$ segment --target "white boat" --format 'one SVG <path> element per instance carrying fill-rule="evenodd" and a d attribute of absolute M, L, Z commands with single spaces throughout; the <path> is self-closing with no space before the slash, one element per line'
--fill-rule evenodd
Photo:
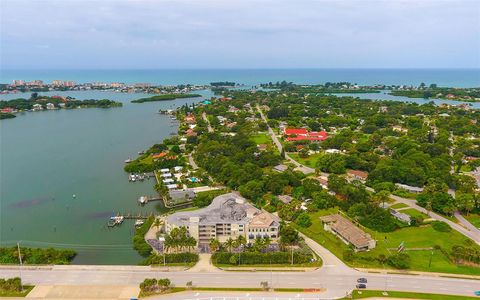
<path fill-rule="evenodd" d="M 144 224 L 144 220 L 140 219 L 137 219 L 135 222 L 135 227 L 138 227 Z"/>
<path fill-rule="evenodd" d="M 140 204 L 145 204 L 149 201 L 148 200 L 147 196 L 141 196 L 138 200 Z"/>
<path fill-rule="evenodd" d="M 114 216 L 109 219 L 115 223 L 115 224 L 119 224 L 123 223 L 124 219 L 124 217 L 122 216 Z"/>
<path fill-rule="evenodd" d="M 129 163 L 133 161 L 131 158 L 129 158 L 123 162 L 128 163 Z"/>

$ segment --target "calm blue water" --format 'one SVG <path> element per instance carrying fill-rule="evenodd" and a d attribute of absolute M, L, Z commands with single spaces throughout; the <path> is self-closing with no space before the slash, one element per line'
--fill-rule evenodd
<path fill-rule="evenodd" d="M 137 264 L 141 257 L 132 249 L 133 221 L 126 221 L 119 228 L 109 229 L 105 226 L 112 213 L 146 213 L 155 212 L 155 203 L 141 207 L 136 204 L 140 195 L 153 195 L 154 180 L 134 183 L 128 182 L 128 174 L 123 171 L 125 159 L 137 156 L 137 152 L 161 142 L 178 129 L 167 116 L 158 114 L 158 110 L 175 107 L 199 101 L 204 98 L 186 99 L 138 104 L 129 102 L 146 94 L 126 94 L 93 91 L 67 94 L 82 99 L 91 98 L 96 99 L 107 98 L 123 102 L 123 107 L 107 109 L 92 108 L 19 113 L 17 118 L 0 121 L 0 245 L 11 245 L 19 241 L 25 246 L 71 248 L 77 250 L 79 254 L 73 263 L 80 264 Z M 212 94 L 202 91 L 207 98 Z"/>
<path fill-rule="evenodd" d="M 49 82 L 55 79 L 68 80 L 73 80 L 80 83 L 97 81 L 108 82 L 118 81 L 127 83 L 144 82 L 167 85 L 188 83 L 195 84 L 207 84 L 214 81 L 231 81 L 248 85 L 286 80 L 298 83 L 313 84 L 317 83 L 345 81 L 355 83 L 368 85 L 375 84 L 397 84 L 418 85 L 422 82 L 427 84 L 435 83 L 441 86 L 470 87 L 480 86 L 480 69 L 252 69 L 215 69 L 205 70 L 197 69 L 195 70 L 1 70 L 0 77 L 0 83 L 9 83 L 14 79 L 32 80 L 39 79 Z"/>

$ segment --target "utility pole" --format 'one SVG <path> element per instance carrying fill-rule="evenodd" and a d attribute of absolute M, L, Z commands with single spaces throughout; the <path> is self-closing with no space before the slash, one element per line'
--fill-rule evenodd
<path fill-rule="evenodd" d="M 20 277 L 21 289 L 22 293 L 24 291 L 22 279 L 22 265 L 23 265 L 20 249 L 19 242 L 17 242 L 17 246 L 19 261 L 20 265 L 19 269 Z"/>
<path fill-rule="evenodd" d="M 291 246 L 291 264 L 293 267 L 293 258 L 294 260 L 293 251 L 293 246 Z"/>

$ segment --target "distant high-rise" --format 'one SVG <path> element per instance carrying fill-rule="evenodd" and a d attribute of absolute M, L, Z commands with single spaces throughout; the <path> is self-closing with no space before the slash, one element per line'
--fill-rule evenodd
<path fill-rule="evenodd" d="M 21 86 L 25 85 L 25 81 L 23 80 L 13 80 L 12 85 L 17 86 Z"/>

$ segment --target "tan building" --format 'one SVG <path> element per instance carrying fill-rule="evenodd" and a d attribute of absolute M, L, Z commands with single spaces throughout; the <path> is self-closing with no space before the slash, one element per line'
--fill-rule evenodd
<path fill-rule="evenodd" d="M 279 219 L 275 216 L 265 211 L 259 210 L 249 203 L 242 197 L 233 193 L 228 193 L 215 198 L 209 206 L 195 211 L 179 212 L 171 215 L 167 217 L 165 225 L 167 234 L 175 227 L 186 227 L 190 236 L 194 237 L 197 241 L 198 248 L 203 251 L 209 251 L 209 244 L 212 239 L 217 239 L 222 243 L 231 238 L 235 239 L 241 235 L 245 237 L 248 243 L 252 242 L 258 237 L 262 238 L 267 236 L 274 241 L 278 239 L 280 224 Z"/>
<path fill-rule="evenodd" d="M 332 215 L 328 215 L 320 218 L 324 225 L 324 229 L 333 233 L 339 237 L 343 241 L 347 244 L 353 245 L 355 251 L 367 251 L 376 247 L 376 242 L 371 236 L 356 226 L 349 220 L 339 214 L 334 214 Z"/>

